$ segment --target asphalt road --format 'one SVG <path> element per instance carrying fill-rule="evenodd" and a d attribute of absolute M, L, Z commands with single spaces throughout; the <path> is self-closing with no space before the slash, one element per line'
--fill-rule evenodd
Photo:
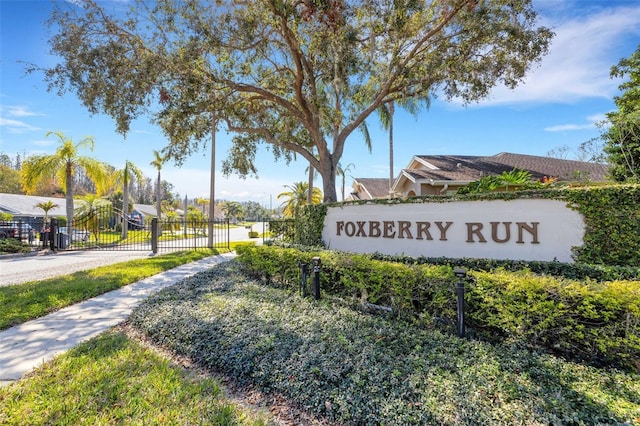
<path fill-rule="evenodd" d="M 107 251 L 85 250 L 83 251 L 59 251 L 55 253 L 44 251 L 40 252 L 36 255 L 16 255 L 0 256 L 0 286 L 4 286 L 45 279 L 84 270 L 140 258 L 151 257 L 152 253 L 148 251 Z M 243 227 L 230 229 L 229 236 L 231 242 L 244 241 L 262 242 L 262 239 L 248 239 L 248 229 Z M 262 225 L 258 224 L 253 227 L 254 231 L 262 232 Z"/>
<path fill-rule="evenodd" d="M 57 276 L 69 274 L 77 271 L 89 269 L 129 260 L 150 257 L 152 252 L 124 251 L 104 251 L 87 250 L 83 251 L 59 251 L 55 253 L 47 251 L 40 252 L 36 255 L 20 255 L 0 256 L 0 286 L 4 286 L 45 279 Z"/>

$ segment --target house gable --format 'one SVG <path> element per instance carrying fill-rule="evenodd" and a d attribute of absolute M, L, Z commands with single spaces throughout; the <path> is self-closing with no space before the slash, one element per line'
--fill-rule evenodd
<path fill-rule="evenodd" d="M 403 170 L 395 181 L 393 187 L 393 192 L 405 196 L 442 194 L 454 191 L 473 182 L 487 176 L 497 175 L 517 169 L 529 171 L 533 179 L 539 180 L 545 177 L 554 177 L 566 181 L 584 180 L 593 181 L 606 181 L 608 166 L 603 164 L 511 153 L 500 153 L 492 156 L 438 155 L 434 156 L 418 155 L 413 157 L 408 166 Z"/>
<path fill-rule="evenodd" d="M 352 185 L 352 192 L 345 200 L 361 200 L 387 198 L 389 195 L 389 179 L 381 178 L 354 178 Z"/>

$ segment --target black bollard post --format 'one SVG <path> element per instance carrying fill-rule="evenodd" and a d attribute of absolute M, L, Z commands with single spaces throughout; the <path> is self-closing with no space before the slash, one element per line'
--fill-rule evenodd
<path fill-rule="evenodd" d="M 52 251 L 55 252 L 57 251 L 58 245 L 56 240 L 58 239 L 58 219 L 51 219 L 50 225 L 49 240 L 49 246 Z"/>
<path fill-rule="evenodd" d="M 306 281 L 307 283 L 308 264 L 300 262 L 299 261 L 299 265 L 301 269 L 301 295 L 303 298 L 307 296 L 307 286 Z"/>
<path fill-rule="evenodd" d="M 466 276 L 466 270 L 459 268 L 454 268 L 454 275 L 459 279 L 457 283 L 457 303 L 458 325 L 458 337 L 463 338 L 466 334 L 465 330 L 464 317 L 464 279 Z"/>
<path fill-rule="evenodd" d="M 321 262 L 319 257 L 315 257 L 313 258 L 314 266 L 314 299 L 319 301 L 320 297 L 320 266 Z"/>
<path fill-rule="evenodd" d="M 151 223 L 151 245 L 153 255 L 158 253 L 158 241 L 160 233 L 159 232 L 159 227 L 160 225 L 157 217 L 153 217 Z"/>

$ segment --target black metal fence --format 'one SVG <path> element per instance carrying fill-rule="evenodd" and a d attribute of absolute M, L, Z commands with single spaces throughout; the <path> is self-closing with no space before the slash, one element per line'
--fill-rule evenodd
<path fill-rule="evenodd" d="M 74 218 L 73 227 L 61 226 L 61 221 L 55 218 L 41 226 L 40 241 L 35 243 L 53 250 L 102 250 L 125 251 L 146 251 L 159 252 L 216 248 L 230 249 L 229 221 L 223 220 L 193 220 L 153 219 L 145 221 L 137 221 L 110 207 L 104 208 L 97 208 L 82 216 Z"/>
<path fill-rule="evenodd" d="M 151 223 L 152 239 L 151 237 L 152 251 L 155 253 L 159 251 L 193 250 L 208 248 L 230 248 L 230 224 L 228 220 L 188 220 L 184 221 L 168 220 L 158 220 L 154 218 Z"/>
<path fill-rule="evenodd" d="M 41 238 L 41 233 L 44 229 L 44 218 L 31 218 L 27 219 L 23 219 L 0 221 L 0 239 L 9 238 L 20 240 L 32 245 L 38 245 Z"/>

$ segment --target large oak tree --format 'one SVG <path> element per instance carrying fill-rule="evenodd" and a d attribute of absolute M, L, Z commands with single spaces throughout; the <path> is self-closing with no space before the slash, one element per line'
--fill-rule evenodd
<path fill-rule="evenodd" d="M 322 176 L 324 201 L 336 201 L 335 172 L 347 140 L 382 104 L 424 101 L 434 97 L 457 98 L 466 103 L 484 98 L 497 83 L 515 88 L 532 65 L 546 53 L 553 33 L 539 24 L 530 0 L 265 0 L 259 1 L 137 0 L 128 13 L 110 13 L 99 2 L 78 0 L 62 3 L 52 15 L 52 52 L 62 58 L 58 65 L 44 70 L 51 89 L 74 91 L 91 113 L 104 112 L 115 119 L 119 133 L 127 134 L 132 119 L 150 113 L 171 141 L 162 153 L 179 163 L 203 146 L 217 123 L 234 135 L 232 147 L 223 165 L 224 173 L 257 174 L 254 162 L 258 144 L 268 144 L 277 159 L 290 160 L 299 154 Z"/>

